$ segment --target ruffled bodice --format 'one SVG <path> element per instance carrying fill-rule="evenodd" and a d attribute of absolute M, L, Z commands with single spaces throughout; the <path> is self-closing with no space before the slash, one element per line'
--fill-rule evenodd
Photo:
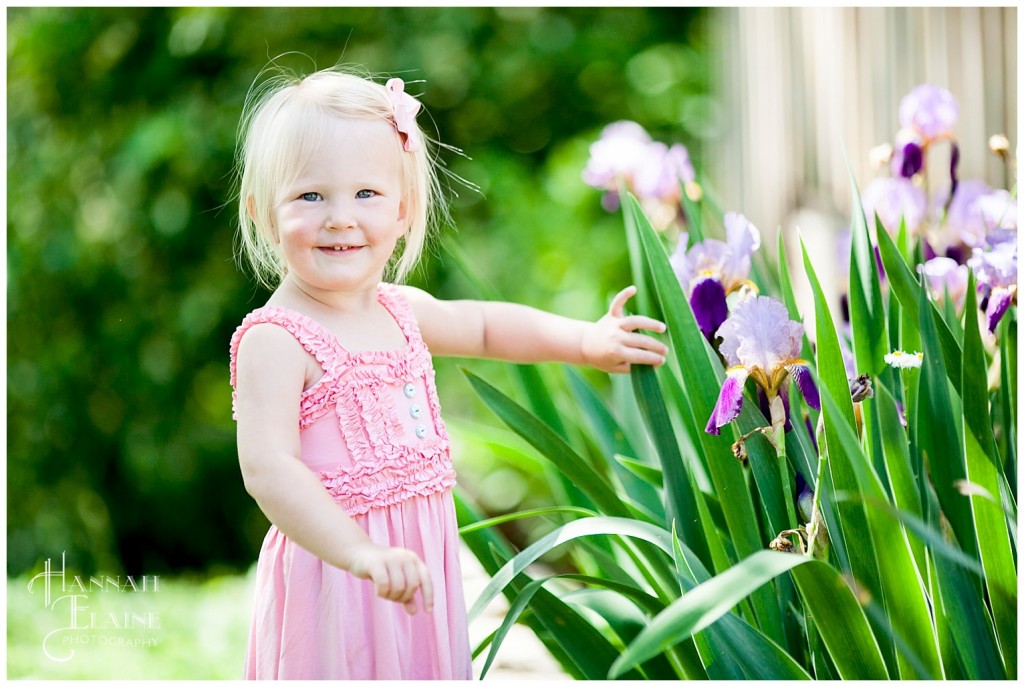
<path fill-rule="evenodd" d="M 251 326 L 268 322 L 286 329 L 320 364 L 324 375 L 301 394 L 299 426 L 303 462 L 316 473 L 332 496 L 350 515 L 364 514 L 371 509 L 392 505 L 417 495 L 429 495 L 455 485 L 455 474 L 450 457 L 449 439 L 440 412 L 431 359 L 407 300 L 394 285 L 380 284 L 377 298 L 398 323 L 408 343 L 401 349 L 350 352 L 343 348 L 335 336 L 312 318 L 292 310 L 275 306 L 264 306 L 247 315 L 232 337 L 230 348 L 231 385 L 236 389 L 236 357 L 241 339 Z M 237 395 L 233 390 L 233 414 Z"/>

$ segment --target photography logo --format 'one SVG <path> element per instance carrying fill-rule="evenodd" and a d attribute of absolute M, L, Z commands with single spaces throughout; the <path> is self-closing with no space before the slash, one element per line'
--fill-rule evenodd
<path fill-rule="evenodd" d="M 42 641 L 42 651 L 51 660 L 64 663 L 75 656 L 75 647 L 90 646 L 107 646 L 127 648 L 151 647 L 157 645 L 156 631 L 160 630 L 159 613 L 128 610 L 110 612 L 107 598 L 100 604 L 105 610 L 101 611 L 90 605 L 90 598 L 97 599 L 97 595 L 159 593 L 159 576 L 78 576 L 66 572 L 65 553 L 62 551 L 59 568 L 54 567 L 52 559 L 47 559 L 42 572 L 34 576 L 28 583 L 28 591 L 33 594 L 42 591 L 44 608 L 60 621 L 60 625 L 45 635 Z"/>

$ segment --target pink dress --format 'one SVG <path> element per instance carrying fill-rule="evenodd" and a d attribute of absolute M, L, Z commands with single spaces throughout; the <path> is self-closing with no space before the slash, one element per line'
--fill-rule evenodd
<path fill-rule="evenodd" d="M 393 285 L 381 284 L 377 298 L 399 324 L 407 340 L 407 348 L 390 351 L 347 352 L 327 329 L 301 313 L 274 306 L 260 307 L 245 318 L 231 339 L 231 384 L 236 385 L 235 362 L 240 339 L 252 325 L 270 322 L 286 329 L 322 365 L 324 376 L 301 395 L 301 460 L 318 476 L 335 501 L 380 545 L 408 548 L 417 553 L 429 568 L 435 592 L 434 612 L 408 615 L 401 604 L 376 597 L 372 583 L 327 564 L 289 540 L 273 525 L 265 537 L 257 564 L 254 608 L 248 642 L 245 676 L 250 679 L 472 679 L 471 662 L 459 556 L 458 534 L 451 489 L 455 482 L 448 437 L 440 413 L 431 358 L 407 301 Z"/>

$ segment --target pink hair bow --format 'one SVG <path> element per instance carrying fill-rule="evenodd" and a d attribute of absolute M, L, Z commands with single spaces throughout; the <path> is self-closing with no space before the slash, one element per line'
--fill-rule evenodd
<path fill-rule="evenodd" d="M 415 123 L 415 118 L 422 104 L 412 96 L 404 92 L 404 81 L 399 78 L 392 78 L 386 82 L 386 87 L 393 111 L 395 128 L 403 136 L 405 152 L 413 152 L 419 150 L 421 133 Z"/>

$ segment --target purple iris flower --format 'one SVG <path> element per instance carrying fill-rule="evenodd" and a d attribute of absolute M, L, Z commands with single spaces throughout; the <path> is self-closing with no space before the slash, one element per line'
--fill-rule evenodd
<path fill-rule="evenodd" d="M 634 172 L 634 187 L 638 196 L 644 198 L 678 198 L 680 193 L 680 182 L 691 182 L 695 180 L 695 172 L 686 148 L 679 143 L 669 147 L 659 142 L 652 142 L 646 147 L 645 157 Z"/>
<path fill-rule="evenodd" d="M 747 284 L 751 266 L 751 256 L 760 246 L 760 232 L 745 216 L 736 212 L 727 212 L 724 217 L 726 240 L 706 239 L 687 250 L 687 235 L 682 235 L 671 257 L 670 262 L 688 298 L 695 317 L 705 337 L 711 342 L 728 315 L 727 296 Z"/>
<path fill-rule="evenodd" d="M 994 332 L 997 325 L 1015 298 L 1017 290 L 1017 248 L 1016 241 L 1004 241 L 994 244 L 987 250 L 975 249 L 972 257 L 967 264 L 975 273 L 981 291 L 987 293 L 986 314 L 989 332 Z"/>
<path fill-rule="evenodd" d="M 651 138 L 641 125 L 634 122 L 620 121 L 604 127 L 600 138 L 590 146 L 590 157 L 583 173 L 583 180 L 592 187 L 614 191 L 620 178 L 631 177 L 634 171 L 646 154 L 646 148 L 651 142 Z"/>
<path fill-rule="evenodd" d="M 705 429 L 706 433 L 718 435 L 721 427 L 736 419 L 742 409 L 744 385 L 748 377 L 753 378 L 769 405 L 776 396 L 788 399 L 788 377 L 792 376 L 808 405 L 820 410 L 820 399 L 805 361 L 799 358 L 804 325 L 789 319 L 785 305 L 775 299 L 762 296 L 744 302 L 737 306 L 716 334 L 723 339 L 720 350 L 729 366 L 718 400 Z"/>
<path fill-rule="evenodd" d="M 934 300 L 939 301 L 943 300 L 947 293 L 959 311 L 963 303 L 968 281 L 968 267 L 948 257 L 938 256 L 927 261 L 917 269 L 925 278 L 930 292 Z"/>
<path fill-rule="evenodd" d="M 642 126 L 634 122 L 622 121 L 604 127 L 600 138 L 590 146 L 590 157 L 582 175 L 584 182 L 593 187 L 607 191 L 602 198 L 602 206 L 609 211 L 615 211 L 618 207 L 618 186 L 621 181 L 630 184 L 635 170 L 646 156 L 646 148 L 652 141 Z"/>
<path fill-rule="evenodd" d="M 901 126 L 916 131 L 927 143 L 940 138 L 953 138 L 953 129 L 959 116 L 959 106 L 954 96 L 946 89 L 930 84 L 921 84 L 910 91 L 901 101 L 898 112 Z"/>
<path fill-rule="evenodd" d="M 905 220 L 908 232 L 915 233 L 924 221 L 927 207 L 927 197 L 925 192 L 908 179 L 899 177 L 894 178 L 880 177 L 873 180 L 863 192 L 862 198 L 865 214 L 870 227 L 874 227 L 874 217 L 876 212 L 887 232 L 894 235 L 898 232 L 901 218 Z"/>
<path fill-rule="evenodd" d="M 590 146 L 590 157 L 581 177 L 588 185 L 606 191 L 601 204 L 607 209 L 618 209 L 618 185 L 623 184 L 636 195 L 656 228 L 663 229 L 678 218 L 682 184 L 694 183 L 696 175 L 687 150 L 682 144 L 667 145 L 653 140 L 640 124 L 630 121 L 619 121 L 605 127 L 599 139 Z"/>
<path fill-rule="evenodd" d="M 977 202 L 981 197 L 992 193 L 993 189 L 984 181 L 977 179 L 968 179 L 960 182 L 952 196 L 946 215 L 946 224 L 949 230 L 954 233 L 958 242 L 973 247 L 982 245 L 985 237 L 988 233 L 988 227 L 980 206 Z"/>
<path fill-rule="evenodd" d="M 976 202 L 986 230 L 986 235 L 993 234 L 997 229 L 1017 230 L 1017 202 L 1010 193 L 1004 189 L 999 189 L 978 198 Z"/>

